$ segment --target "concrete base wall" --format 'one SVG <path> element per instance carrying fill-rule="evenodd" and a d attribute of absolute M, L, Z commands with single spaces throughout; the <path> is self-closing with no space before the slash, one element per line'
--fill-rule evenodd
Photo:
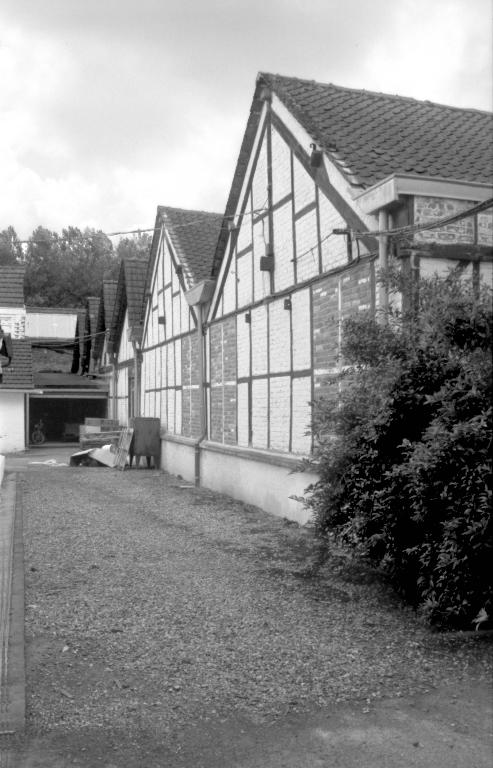
<path fill-rule="evenodd" d="M 174 475 L 179 475 L 184 478 L 187 482 L 195 482 L 195 448 L 191 441 L 189 443 L 174 441 L 176 440 L 163 439 L 161 442 L 161 468 Z"/>
<path fill-rule="evenodd" d="M 0 455 L 0 486 L 1 486 L 4 474 L 5 464 L 5 457 L 2 455 Z"/>
<path fill-rule="evenodd" d="M 25 417 L 24 394 L 17 392 L 10 392 L 7 390 L 2 390 L 0 397 L 0 452 L 6 454 L 25 450 Z"/>
<path fill-rule="evenodd" d="M 305 488 L 317 479 L 316 474 L 304 472 L 290 472 L 296 466 L 297 460 L 290 457 L 266 452 L 252 451 L 206 442 L 201 444 L 200 453 L 200 468 L 201 486 L 225 494 L 249 504 L 257 506 L 272 514 L 304 524 L 310 519 L 310 515 L 301 502 L 293 500 L 290 496 L 303 496 Z M 195 452 L 193 444 L 187 444 L 170 439 L 162 439 L 161 467 L 172 474 L 180 475 L 189 482 L 193 482 L 195 478 Z"/>

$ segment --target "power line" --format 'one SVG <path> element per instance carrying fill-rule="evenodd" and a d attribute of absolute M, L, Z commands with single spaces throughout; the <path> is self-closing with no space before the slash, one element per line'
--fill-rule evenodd
<path fill-rule="evenodd" d="M 56 237 L 39 240 L 32 239 L 24 240 L 12 240 L 16 244 L 46 244 L 50 242 L 68 242 L 68 243 L 92 239 L 95 237 L 102 235 L 109 238 L 124 235 L 139 235 L 152 232 L 161 231 L 162 226 L 157 227 L 143 228 L 122 231 L 110 232 L 96 231 L 90 234 L 81 233 L 80 235 L 62 237 L 57 235 Z M 182 224 L 171 224 L 171 230 L 182 229 L 197 226 L 210 221 L 208 217 L 201 217 Z M 242 217 L 253 216 L 268 212 L 269 208 L 263 207 L 243 214 Z M 222 220 L 234 220 L 238 216 L 234 214 L 229 216 L 224 216 Z"/>
<path fill-rule="evenodd" d="M 375 231 L 357 232 L 353 233 L 354 237 L 358 239 L 367 236 L 390 236 L 397 237 L 409 235 L 426 230 L 439 228 L 471 216 L 493 207 L 493 198 L 490 198 L 462 212 L 431 222 L 407 225 L 399 228 Z"/>

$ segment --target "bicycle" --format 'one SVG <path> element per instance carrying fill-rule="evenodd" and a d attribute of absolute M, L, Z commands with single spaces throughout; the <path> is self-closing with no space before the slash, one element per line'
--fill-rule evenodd
<path fill-rule="evenodd" d="M 44 443 L 46 439 L 43 429 L 44 425 L 42 420 L 34 425 L 33 431 L 31 435 L 31 439 L 32 443 L 36 445 L 40 445 Z"/>

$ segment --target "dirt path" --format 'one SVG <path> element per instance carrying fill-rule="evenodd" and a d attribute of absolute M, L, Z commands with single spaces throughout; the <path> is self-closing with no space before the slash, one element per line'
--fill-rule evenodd
<path fill-rule="evenodd" d="M 312 546 L 310 532 L 223 497 L 199 491 L 176 479 L 145 470 L 127 472 L 35 465 L 25 474 L 23 499 L 26 587 L 27 728 L 23 739 L 3 739 L 4 764 L 10 768 L 60 768 L 73 765 L 112 768 L 304 768 L 310 766 L 448 766 L 490 766 L 493 749 L 491 738 L 490 658 L 486 641 L 430 633 L 384 589 L 338 556 L 315 578 L 303 578 L 303 569 Z"/>

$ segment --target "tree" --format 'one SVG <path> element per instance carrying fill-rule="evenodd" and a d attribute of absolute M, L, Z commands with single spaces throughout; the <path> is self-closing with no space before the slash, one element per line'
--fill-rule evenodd
<path fill-rule="evenodd" d="M 127 237 L 120 239 L 116 247 L 116 252 L 119 259 L 127 257 L 147 259 L 149 255 L 152 241 L 152 236 L 146 232 L 142 232 L 131 238 Z"/>
<path fill-rule="evenodd" d="M 7 229 L 0 231 L 0 265 L 14 265 L 23 259 L 22 247 L 17 236 L 15 229 L 11 225 Z"/>
<path fill-rule="evenodd" d="M 313 511 L 321 539 L 331 532 L 384 571 L 401 594 L 420 610 L 429 621 L 443 625 L 469 627 L 481 613 L 492 616 L 493 573 L 490 565 L 493 554 L 493 523 L 491 513 L 493 486 L 491 455 L 492 429 L 491 292 L 486 288 L 476 295 L 473 287 L 451 274 L 448 279 L 421 280 L 415 293 L 416 303 L 408 313 L 390 312 L 387 324 L 379 324 L 369 317 L 351 319 L 345 322 L 343 351 L 348 368 L 335 383 L 337 396 L 328 396 L 315 403 L 316 462 L 320 480 L 310 488 L 307 503 Z M 408 290 L 399 276 L 399 289 Z"/>
<path fill-rule="evenodd" d="M 99 295 L 103 279 L 116 263 L 112 243 L 104 233 L 87 228 L 83 231 L 71 226 L 62 231 L 61 235 L 42 227 L 36 229 L 29 241 L 26 253 L 26 279 L 25 284 L 26 302 L 37 306 L 68 307 L 83 307 L 89 295 Z"/>

